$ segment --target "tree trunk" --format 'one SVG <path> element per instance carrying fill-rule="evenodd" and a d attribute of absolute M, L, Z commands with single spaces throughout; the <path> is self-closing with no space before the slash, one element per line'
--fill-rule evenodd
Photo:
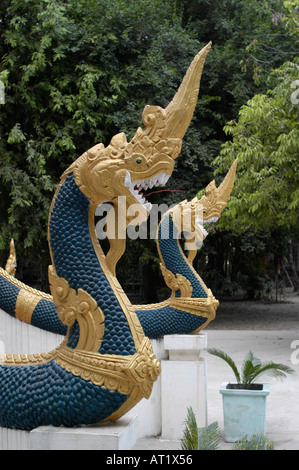
<path fill-rule="evenodd" d="M 289 254 L 288 259 L 289 257 L 289 263 L 291 270 L 292 274 L 291 275 L 292 281 L 294 288 L 294 292 L 298 292 L 299 290 L 299 278 L 296 269 L 293 253 L 293 247 L 290 247 L 289 250 Z"/>

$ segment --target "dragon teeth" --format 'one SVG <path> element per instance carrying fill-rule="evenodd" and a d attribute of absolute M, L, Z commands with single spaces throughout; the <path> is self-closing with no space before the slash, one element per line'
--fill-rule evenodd
<path fill-rule="evenodd" d="M 160 173 L 154 177 L 146 180 L 141 180 L 131 181 L 130 179 L 130 185 L 134 187 L 136 187 L 140 190 L 141 189 L 147 190 L 148 189 L 152 189 L 152 187 L 157 186 L 162 186 L 166 184 L 168 180 L 170 175 L 168 175 L 165 173 Z M 129 187 L 126 183 L 126 180 L 125 183 L 128 188 Z M 129 178 L 128 181 L 129 183 Z"/>
<path fill-rule="evenodd" d="M 196 217 L 195 222 L 196 224 L 200 229 L 205 237 L 209 236 L 208 235 L 208 232 L 204 229 L 203 224 L 203 220 L 201 219 L 202 218 Z"/>
<path fill-rule="evenodd" d="M 165 185 L 170 177 L 171 176 L 165 173 L 161 173 L 152 178 L 145 180 L 139 180 L 133 181 L 132 182 L 130 173 L 127 170 L 124 183 L 125 183 L 126 188 L 127 186 L 131 191 L 131 189 L 136 187 L 139 189 L 146 189 L 150 188 L 150 189 L 154 186 Z"/>
<path fill-rule="evenodd" d="M 130 173 L 127 170 L 124 182 L 125 186 L 130 190 L 133 195 L 138 201 L 140 203 L 149 211 L 151 210 L 152 206 L 139 191 L 144 190 L 151 189 L 155 186 L 164 186 L 167 182 L 170 176 L 165 173 L 160 173 L 154 177 L 146 180 L 140 180 L 132 181 Z"/>
<path fill-rule="evenodd" d="M 211 218 L 207 220 L 203 220 L 203 224 L 207 224 L 209 223 L 216 222 L 218 221 L 218 217 L 211 217 Z"/>

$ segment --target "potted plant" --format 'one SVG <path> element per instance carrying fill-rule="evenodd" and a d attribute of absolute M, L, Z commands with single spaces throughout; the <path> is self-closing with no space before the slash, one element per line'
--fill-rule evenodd
<path fill-rule="evenodd" d="M 232 369 L 236 379 L 236 383 L 223 382 L 221 385 L 220 391 L 223 401 L 224 433 L 226 442 L 235 442 L 241 439 L 244 435 L 251 436 L 255 434 L 266 434 L 266 398 L 269 393 L 269 384 L 255 382 L 263 375 L 269 375 L 281 379 L 285 378 L 286 374 L 290 374 L 295 371 L 287 365 L 271 362 L 262 362 L 250 351 L 245 358 L 240 373 L 232 358 L 219 349 L 211 348 L 207 351 L 213 355 L 223 359 Z"/>

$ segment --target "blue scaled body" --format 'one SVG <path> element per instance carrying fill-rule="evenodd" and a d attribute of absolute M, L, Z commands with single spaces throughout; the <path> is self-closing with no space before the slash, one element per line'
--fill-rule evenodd
<path fill-rule="evenodd" d="M 127 396 L 115 391 L 111 391 L 74 375 L 65 370 L 53 360 L 44 364 L 32 365 L 0 365 L 0 426 L 30 430 L 40 425 L 69 426 L 80 424 L 90 424 L 107 418 L 126 401 Z M 61 277 L 67 279 L 71 287 L 84 289 L 94 297 L 105 314 L 105 334 L 100 349 L 102 354 L 130 355 L 135 353 L 134 342 L 124 314 L 96 257 L 89 234 L 88 223 L 89 202 L 76 185 L 73 174 L 69 174 L 57 195 L 50 219 L 50 241 L 57 273 Z M 61 322 L 57 314 L 55 304 L 42 299 L 35 309 L 31 324 L 62 334 L 67 329 Z M 6 295 L 1 295 L 1 308 L 13 316 L 16 299 L 21 289 L 0 276 L 1 290 Z M 78 333 L 76 325 L 71 330 L 68 342 L 69 347 L 76 348 Z"/>

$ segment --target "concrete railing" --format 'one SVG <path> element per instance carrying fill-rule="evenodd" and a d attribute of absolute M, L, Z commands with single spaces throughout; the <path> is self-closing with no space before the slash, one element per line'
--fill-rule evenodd
<path fill-rule="evenodd" d="M 116 423 L 109 423 L 73 428 L 40 427 L 30 432 L 0 428 L 0 449 L 89 449 L 131 449 L 138 439 L 157 436 L 167 440 L 177 440 L 182 438 L 188 407 L 192 407 L 199 427 L 207 425 L 207 393 L 206 360 L 201 354 L 207 344 L 207 336 L 204 332 L 196 335 L 170 335 L 152 342 L 154 352 L 161 363 L 161 374 L 154 385 L 152 393 L 148 400 L 144 399 L 133 408 L 129 413 Z M 51 351 L 61 343 L 63 337 L 36 328 L 11 317 L 0 309 L 0 353 L 22 353 L 26 354 Z"/>

